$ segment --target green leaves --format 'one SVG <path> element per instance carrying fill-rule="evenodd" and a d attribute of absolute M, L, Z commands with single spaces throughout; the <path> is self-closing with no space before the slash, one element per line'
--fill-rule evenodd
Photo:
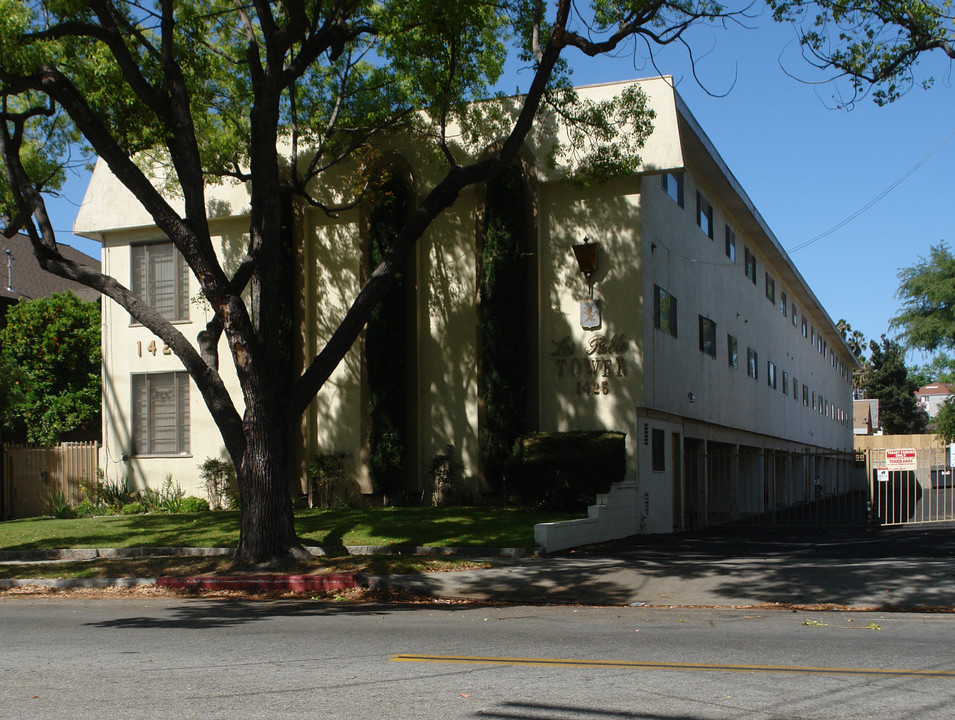
<path fill-rule="evenodd" d="M 15 380 L 7 395 L 11 416 L 23 424 L 29 441 L 47 444 L 56 443 L 61 434 L 74 430 L 97 427 L 100 410 L 100 315 L 98 303 L 80 301 L 71 291 L 46 298 L 20 301 L 7 312 L 7 326 L 0 333 L 0 352 L 7 368 L 15 368 Z"/>

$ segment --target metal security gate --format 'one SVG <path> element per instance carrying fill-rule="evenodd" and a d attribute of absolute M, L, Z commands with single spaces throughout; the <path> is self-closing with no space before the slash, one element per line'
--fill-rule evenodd
<path fill-rule="evenodd" d="M 704 446 L 686 445 L 684 472 L 687 494 L 697 493 L 694 504 L 703 526 L 714 526 L 793 528 L 828 527 L 866 527 L 870 522 L 870 499 L 864 469 L 859 467 L 853 453 L 782 451 L 713 442 L 706 442 L 704 452 L 691 452 Z"/>
<path fill-rule="evenodd" d="M 873 448 L 865 450 L 860 458 L 869 479 L 873 519 L 881 525 L 902 525 L 949 522 L 955 520 L 955 472 L 953 468 L 950 448 L 946 447 L 914 448 L 914 463 L 909 463 L 905 469 L 894 469 L 895 453 L 884 448 Z"/>

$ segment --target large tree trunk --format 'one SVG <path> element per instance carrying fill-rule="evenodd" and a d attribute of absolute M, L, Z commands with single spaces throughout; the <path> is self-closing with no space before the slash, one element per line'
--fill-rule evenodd
<path fill-rule="evenodd" d="M 236 566 L 276 567 L 310 557 L 309 553 L 302 547 L 296 536 L 292 503 L 288 488 L 288 434 L 282 430 L 284 423 L 277 417 L 265 417 L 261 414 L 252 414 L 245 419 L 247 449 L 236 470 L 241 502 L 239 542 L 234 559 Z"/>

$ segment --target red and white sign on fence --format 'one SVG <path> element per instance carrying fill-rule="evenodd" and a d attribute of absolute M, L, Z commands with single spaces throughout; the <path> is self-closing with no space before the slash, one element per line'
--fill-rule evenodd
<path fill-rule="evenodd" d="M 902 448 L 900 449 L 886 449 L 885 454 L 886 466 L 889 471 L 913 471 L 917 469 L 917 461 L 916 450 L 913 448 Z"/>

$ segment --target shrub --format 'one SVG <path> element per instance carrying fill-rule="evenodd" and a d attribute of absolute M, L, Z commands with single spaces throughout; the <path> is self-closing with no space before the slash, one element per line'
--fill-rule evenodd
<path fill-rule="evenodd" d="M 598 432 L 537 433 L 519 438 L 506 465 L 507 492 L 520 504 L 544 509 L 576 512 L 593 503 L 596 493 L 608 492 L 611 483 L 623 480 L 626 470 L 625 434 L 617 432 Z"/>
<path fill-rule="evenodd" d="M 171 474 L 167 474 L 163 487 L 156 491 L 148 487 L 142 491 L 140 500 L 147 512 L 160 513 L 166 512 L 171 513 L 181 512 L 181 505 L 184 493 L 178 483 L 174 483 Z"/>
<path fill-rule="evenodd" d="M 458 500 L 463 490 L 462 486 L 464 466 L 463 462 L 455 456 L 455 449 L 453 443 L 448 443 L 445 453 L 441 453 L 434 456 L 431 461 L 430 474 L 432 482 L 432 505 L 437 507 L 450 504 Z"/>
<path fill-rule="evenodd" d="M 343 483 L 345 479 L 344 461 L 345 453 L 317 454 L 311 463 L 307 466 L 306 471 L 312 486 L 313 498 L 317 498 L 318 506 L 324 508 L 330 508 L 335 488 Z"/>
<path fill-rule="evenodd" d="M 179 512 L 186 513 L 205 512 L 210 510 L 209 502 L 206 499 L 193 496 L 187 496 L 182 499 Z"/>
<path fill-rule="evenodd" d="M 49 514 L 53 517 L 59 519 L 66 519 L 76 517 L 76 513 L 70 504 L 68 499 L 62 490 L 55 488 L 48 491 L 45 501 Z"/>
<path fill-rule="evenodd" d="M 138 501 L 133 501 L 123 506 L 119 512 L 123 515 L 127 515 L 140 514 L 145 512 L 145 507 Z"/>
<path fill-rule="evenodd" d="M 238 506 L 238 495 L 234 488 L 235 480 L 235 469 L 231 462 L 217 458 L 208 457 L 200 466 L 200 476 L 205 484 L 210 506 L 217 510 L 227 506 L 231 509 Z"/>
<path fill-rule="evenodd" d="M 86 498 L 76 507 L 75 512 L 77 517 L 90 517 L 102 514 L 103 510 L 94 503 L 89 498 Z"/>

